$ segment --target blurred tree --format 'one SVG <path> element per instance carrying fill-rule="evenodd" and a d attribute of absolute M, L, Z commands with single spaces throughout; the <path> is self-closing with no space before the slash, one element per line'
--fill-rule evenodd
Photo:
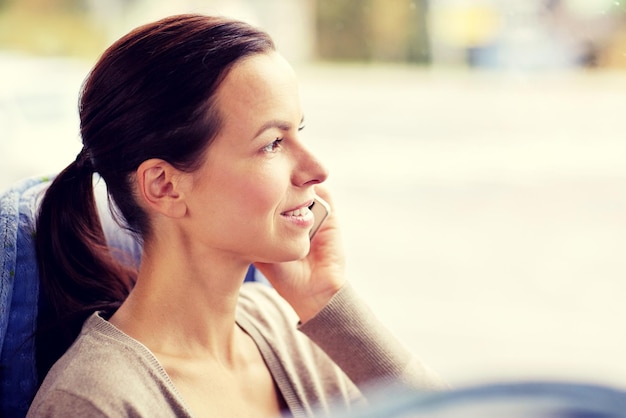
<path fill-rule="evenodd" d="M 426 26 L 426 0 L 317 0 L 317 37 L 318 57 L 327 60 L 409 62 L 425 63 L 429 61 L 428 34 Z"/>
<path fill-rule="evenodd" d="M 373 0 L 372 11 L 369 15 L 368 24 L 371 28 L 372 38 L 371 42 L 373 59 L 379 61 L 406 62 L 428 62 L 429 53 L 427 29 L 425 23 L 426 6 L 424 0 Z"/>
<path fill-rule="evenodd" d="M 317 36 L 318 54 L 322 59 L 339 60 L 352 60 L 361 61 L 370 59 L 368 26 L 367 22 L 372 0 L 318 0 L 316 13 L 317 19 Z"/>
<path fill-rule="evenodd" d="M 93 56 L 101 49 L 105 41 L 105 37 L 101 29 L 93 24 L 87 12 L 85 0 L 1 0 L 4 7 L 0 10 L 0 48 L 23 51 L 36 54 L 52 55 Z"/>

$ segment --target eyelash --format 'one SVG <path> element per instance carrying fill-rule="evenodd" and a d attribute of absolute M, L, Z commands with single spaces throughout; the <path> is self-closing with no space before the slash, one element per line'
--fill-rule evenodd
<path fill-rule="evenodd" d="M 273 141 L 264 147 L 262 149 L 263 152 L 269 153 L 276 152 L 276 150 L 280 147 L 282 142 L 284 138 L 280 137 L 282 138 L 277 138 Z M 305 127 L 304 123 L 303 125 L 299 126 L 298 128 L 298 132 L 301 132 Z"/>
<path fill-rule="evenodd" d="M 276 152 L 276 151 L 280 146 L 280 145 L 283 140 L 283 138 L 276 138 L 276 139 L 264 147 L 263 147 L 262 151 L 265 152 L 269 153 Z"/>

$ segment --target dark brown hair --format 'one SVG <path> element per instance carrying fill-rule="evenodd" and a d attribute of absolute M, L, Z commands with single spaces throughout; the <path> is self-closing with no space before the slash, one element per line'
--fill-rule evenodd
<path fill-rule="evenodd" d="M 274 50 L 273 42 L 266 33 L 239 21 L 200 15 L 177 15 L 134 29 L 106 50 L 88 76 L 82 88 L 79 107 L 83 150 L 75 160 L 54 179 L 41 204 L 37 222 L 36 245 L 39 271 L 42 285 L 37 340 L 37 362 L 40 379 L 76 338 L 84 320 L 96 310 L 113 311 L 126 298 L 134 283 L 136 271 L 116 261 L 107 245 L 95 204 L 92 181 L 94 171 L 105 181 L 110 199 L 121 222 L 139 238 L 150 236 L 150 224 L 146 214 L 137 203 L 132 186 L 134 173 L 142 161 L 160 157 L 181 170 L 192 171 L 200 166 L 205 151 L 220 128 L 220 119 L 214 96 L 215 91 L 233 64 L 248 56 Z"/>

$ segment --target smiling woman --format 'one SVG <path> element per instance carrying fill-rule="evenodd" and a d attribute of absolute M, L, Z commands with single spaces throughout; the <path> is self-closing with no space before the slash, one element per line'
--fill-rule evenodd
<path fill-rule="evenodd" d="M 332 203 L 328 191 L 321 187 L 328 174 L 299 138 L 303 119 L 296 78 L 289 64 L 276 51 L 269 35 L 242 22 L 199 15 L 178 15 L 135 29 L 106 50 L 87 78 L 79 101 L 83 148 L 74 162 L 58 175 L 44 196 L 37 222 L 36 244 L 44 297 L 37 340 L 39 377 L 45 377 L 28 416 L 277 416 L 311 416 L 320 408 L 327 411 L 334 405 L 349 409 L 365 400 L 362 389 L 376 382 L 399 382 L 413 389 L 428 390 L 446 386 L 377 321 L 346 281 L 338 220 L 331 214 L 312 240 L 308 237 L 314 221 L 310 208 L 317 194 Z M 104 180 L 118 219 L 144 243 L 139 270 L 118 263 L 108 249 L 94 202 L 92 182 L 95 172 Z M 251 262 L 264 273 L 271 285 L 242 283 Z"/>

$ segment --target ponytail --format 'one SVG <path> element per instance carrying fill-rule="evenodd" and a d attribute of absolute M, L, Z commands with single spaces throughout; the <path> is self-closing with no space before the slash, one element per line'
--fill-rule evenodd
<path fill-rule="evenodd" d="M 37 220 L 35 241 L 41 286 L 38 320 L 37 347 L 37 367 L 39 375 L 42 379 L 52 365 L 69 347 L 78 335 L 85 319 L 96 310 L 115 310 L 127 296 L 133 285 L 136 274 L 131 268 L 122 265 L 114 259 L 107 245 L 98 214 L 93 191 L 93 161 L 88 151 L 84 148 L 74 162 L 59 174 L 52 183 L 43 198 Z"/>

